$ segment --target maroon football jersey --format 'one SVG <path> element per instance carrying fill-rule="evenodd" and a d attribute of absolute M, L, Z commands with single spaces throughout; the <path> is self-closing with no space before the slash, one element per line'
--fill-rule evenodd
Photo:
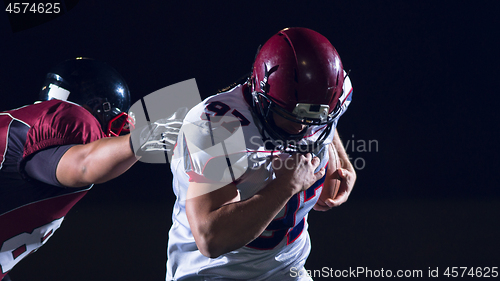
<path fill-rule="evenodd" d="M 60 226 L 66 214 L 76 202 L 82 198 L 91 187 L 77 188 L 66 188 L 56 182 L 48 184 L 31 177 L 24 170 L 24 163 L 32 156 L 40 151 L 66 145 L 86 144 L 104 137 L 99 123 L 89 112 L 79 105 L 59 100 L 51 100 L 0 113 L 0 280 L 22 259 L 42 246 Z M 62 154 L 54 159 L 47 159 L 48 169 L 54 172 Z"/>

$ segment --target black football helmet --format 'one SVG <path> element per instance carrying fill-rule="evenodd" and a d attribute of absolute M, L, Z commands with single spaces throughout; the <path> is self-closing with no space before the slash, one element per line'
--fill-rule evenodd
<path fill-rule="evenodd" d="M 94 115 L 101 125 L 103 131 L 108 136 L 116 136 L 130 132 L 134 124 L 133 116 L 129 116 L 126 112 L 130 109 L 130 96 L 129 89 L 124 79 L 114 68 L 103 62 L 92 59 L 79 57 L 74 59 L 67 60 L 52 68 L 46 76 L 45 81 L 39 94 L 39 99 L 43 101 L 54 99 L 66 100 L 80 105 L 85 108 Z"/>

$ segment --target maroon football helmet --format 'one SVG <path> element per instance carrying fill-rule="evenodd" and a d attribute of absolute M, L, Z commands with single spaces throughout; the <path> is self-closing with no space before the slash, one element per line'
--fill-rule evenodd
<path fill-rule="evenodd" d="M 253 106 L 255 112 L 263 124 L 265 130 L 274 140 L 302 139 L 307 129 L 296 135 L 291 135 L 277 127 L 274 123 L 272 113 L 273 112 L 291 121 L 307 125 L 325 125 L 321 142 L 328 136 L 333 122 L 340 112 L 341 107 L 339 101 L 343 89 L 344 73 L 341 60 L 336 50 L 324 36 L 312 30 L 305 28 L 286 28 L 277 33 L 266 42 L 259 51 L 254 62 L 251 79 Z"/>

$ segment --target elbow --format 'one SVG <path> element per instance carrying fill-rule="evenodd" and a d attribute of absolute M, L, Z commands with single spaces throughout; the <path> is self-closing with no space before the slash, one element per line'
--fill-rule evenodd
<path fill-rule="evenodd" d="M 218 257 L 243 246 L 238 241 L 239 237 L 235 237 L 228 231 L 217 231 L 222 228 L 212 225 L 210 226 L 201 224 L 191 226 L 193 236 L 196 243 L 197 247 L 201 254 L 209 258 L 218 258 Z"/>
<path fill-rule="evenodd" d="M 202 255 L 209 258 L 213 259 L 217 258 L 223 254 L 216 251 L 214 251 L 205 247 L 198 247 L 199 250 Z"/>
<path fill-rule="evenodd" d="M 88 173 L 88 151 L 85 145 L 75 145 L 66 151 L 61 158 L 60 158 L 56 168 L 56 178 L 58 182 L 62 185 L 66 187 L 81 187 L 86 186 L 93 183 L 86 180 Z"/>
<path fill-rule="evenodd" d="M 89 169 L 90 164 L 88 159 L 82 159 L 82 160 L 79 164 L 77 172 L 75 175 L 75 181 L 74 185 L 78 187 L 86 186 L 91 184 L 98 183 L 95 178 L 92 178 L 92 174 L 90 170 Z"/>
<path fill-rule="evenodd" d="M 63 170 L 58 168 L 56 172 L 56 178 L 60 184 L 66 187 L 74 188 L 78 188 L 90 185 L 94 183 L 88 180 L 87 166 L 80 163 L 75 164 L 71 170 Z"/>
<path fill-rule="evenodd" d="M 195 236 L 195 240 L 197 247 L 201 254 L 209 258 L 216 258 L 228 252 L 229 252 L 221 242 L 216 239 L 215 235 L 206 234 L 204 235 L 197 235 Z"/>

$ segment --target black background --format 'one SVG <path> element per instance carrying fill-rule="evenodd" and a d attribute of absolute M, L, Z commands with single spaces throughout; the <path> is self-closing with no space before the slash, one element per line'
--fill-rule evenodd
<path fill-rule="evenodd" d="M 441 275 L 447 267 L 500 266 L 499 247 L 498 134 L 497 97 L 499 4 L 476 1 L 296 1 L 249 1 L 240 3 L 201 1 L 80 1 L 74 8 L 54 20 L 15 33 L 5 11 L 0 11 L 0 111 L 32 103 L 48 69 L 63 60 L 78 56 L 92 57 L 107 62 L 116 68 L 127 80 L 134 101 L 163 87 L 192 78 L 196 79 L 202 98 L 207 97 L 249 72 L 257 47 L 282 28 L 293 26 L 309 27 L 325 35 L 337 49 L 346 69 L 350 69 L 354 90 L 352 105 L 340 121 L 338 128 L 345 145 L 350 141 L 348 153 L 358 168 L 358 179 L 349 201 L 340 207 L 325 213 L 312 212 L 309 217 L 313 249 L 306 267 L 311 270 L 365 267 L 375 270 L 423 270 L 424 275 L 438 266 Z M 46 245 L 16 266 L 11 273 L 13 280 L 164 280 L 166 255 L 165 248 L 174 198 L 168 166 L 139 163 L 120 178 L 96 186 L 69 213 L 62 227 Z M 362 143 L 372 143 L 363 151 Z"/>

